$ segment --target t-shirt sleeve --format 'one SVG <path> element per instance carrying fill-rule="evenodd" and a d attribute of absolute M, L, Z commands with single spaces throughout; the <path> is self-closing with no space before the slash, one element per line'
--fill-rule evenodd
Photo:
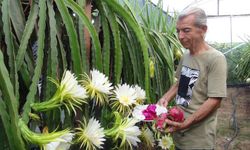
<path fill-rule="evenodd" d="M 207 94 L 208 92 L 208 97 L 226 97 L 227 95 L 226 90 L 227 70 L 227 65 L 225 57 L 222 53 L 221 55 L 217 55 L 212 61 L 211 65 L 209 66 L 208 75 L 208 89 Z"/>

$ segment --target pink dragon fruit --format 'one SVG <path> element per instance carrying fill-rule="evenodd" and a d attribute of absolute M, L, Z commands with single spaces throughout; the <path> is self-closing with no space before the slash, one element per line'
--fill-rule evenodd
<path fill-rule="evenodd" d="M 168 116 L 168 114 L 166 113 L 162 113 L 156 120 L 156 128 L 162 130 L 164 128 L 165 124 L 165 120 Z"/>
<path fill-rule="evenodd" d="M 167 117 L 169 117 L 167 118 L 173 121 L 179 122 L 183 122 L 184 120 L 184 113 L 182 109 L 176 106 L 172 107 L 170 110 L 169 108 L 168 115 Z"/>

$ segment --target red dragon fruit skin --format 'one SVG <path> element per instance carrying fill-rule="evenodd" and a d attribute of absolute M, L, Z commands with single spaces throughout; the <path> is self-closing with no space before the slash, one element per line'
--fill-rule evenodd
<path fill-rule="evenodd" d="M 168 118 L 173 121 L 179 122 L 183 122 L 184 120 L 184 113 L 182 109 L 176 106 L 172 107 L 170 110 L 169 108 L 168 114 Z"/>
<path fill-rule="evenodd" d="M 163 129 L 164 127 L 165 120 L 168 116 L 168 114 L 166 113 L 164 113 L 160 115 L 156 120 L 156 128 L 159 129 Z"/>

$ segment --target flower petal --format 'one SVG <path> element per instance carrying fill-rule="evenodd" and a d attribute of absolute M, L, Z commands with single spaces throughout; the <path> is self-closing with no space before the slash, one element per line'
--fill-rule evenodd
<path fill-rule="evenodd" d="M 157 117 L 158 116 L 164 113 L 167 113 L 168 111 L 165 107 L 158 105 L 156 105 L 156 111 L 155 109 L 156 113 Z"/>

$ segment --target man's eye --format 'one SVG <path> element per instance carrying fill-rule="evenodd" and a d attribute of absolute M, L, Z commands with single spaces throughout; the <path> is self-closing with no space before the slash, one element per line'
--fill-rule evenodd
<path fill-rule="evenodd" d="M 185 29 L 182 31 L 186 32 L 190 32 L 190 29 Z"/>

